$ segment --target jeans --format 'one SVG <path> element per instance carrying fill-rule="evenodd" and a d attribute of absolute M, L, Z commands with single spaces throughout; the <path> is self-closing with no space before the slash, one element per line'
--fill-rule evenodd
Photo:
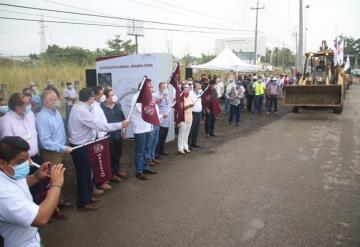
<path fill-rule="evenodd" d="M 135 166 L 136 174 L 144 173 L 143 172 L 143 170 L 145 170 L 149 169 L 149 163 L 148 165 L 149 158 L 146 153 L 150 153 L 150 146 L 151 132 L 145 132 L 147 133 L 134 134 L 135 138 Z"/>
<path fill-rule="evenodd" d="M 178 141 L 178 151 L 182 152 L 185 150 L 189 150 L 188 141 L 188 139 L 192 123 L 190 122 L 181 122 L 179 130 Z"/>
<path fill-rule="evenodd" d="M 82 207 L 89 203 L 90 203 L 93 188 L 92 179 L 92 174 L 90 161 L 88 152 L 87 147 L 84 147 L 73 150 L 71 153 L 76 172 L 77 186 L 77 206 Z M 71 147 L 76 146 L 70 144 Z"/>
<path fill-rule="evenodd" d="M 165 143 L 167 136 L 169 128 L 168 127 L 164 127 L 160 126 L 159 135 L 158 141 L 156 149 L 156 155 L 160 155 L 164 153 L 165 147 Z"/>
<path fill-rule="evenodd" d="M 224 100 L 224 111 L 225 113 L 229 112 L 229 104 L 230 106 L 229 100 L 226 96 Z"/>
<path fill-rule="evenodd" d="M 278 111 L 277 106 L 278 100 L 278 96 L 276 95 L 270 95 L 269 104 L 268 112 L 271 112 L 272 111 L 272 107 L 274 103 L 274 112 L 277 112 Z"/>
<path fill-rule="evenodd" d="M 155 159 L 156 153 L 156 147 L 158 143 L 159 135 L 159 131 L 160 127 L 156 125 L 153 125 L 153 129 L 151 133 L 150 144 L 150 156 L 149 154 L 150 160 L 151 160 Z"/>
<path fill-rule="evenodd" d="M 216 119 L 214 115 L 210 113 L 206 113 L 205 124 L 205 133 L 208 134 L 213 135 L 214 133 L 215 121 Z"/>
<path fill-rule="evenodd" d="M 264 95 L 256 95 L 255 98 L 255 112 L 260 113 L 262 112 L 263 100 Z"/>
<path fill-rule="evenodd" d="M 241 104 L 237 104 L 239 105 L 230 105 L 230 112 L 229 119 L 229 123 L 232 123 L 234 116 L 235 118 L 235 120 L 237 124 L 240 122 L 240 112 Z"/>
<path fill-rule="evenodd" d="M 190 132 L 189 134 L 189 138 L 188 143 L 190 146 L 197 145 L 197 139 L 200 125 L 201 117 L 201 112 L 192 112 L 193 119 Z"/>

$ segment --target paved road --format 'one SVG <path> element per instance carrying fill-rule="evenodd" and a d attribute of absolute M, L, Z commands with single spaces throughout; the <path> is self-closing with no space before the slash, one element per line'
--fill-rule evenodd
<path fill-rule="evenodd" d="M 202 143 L 201 151 L 183 157 L 171 155 L 159 169 L 162 172 L 145 182 L 131 179 L 116 187 L 103 197 L 103 207 L 99 212 L 87 213 L 68 210 L 69 219 L 52 223 L 41 231 L 46 247 L 57 246 L 79 247 L 92 246 L 143 246 L 147 247 L 172 246 L 237 246 L 327 246 L 360 246 L 360 200 L 359 196 L 360 160 L 360 85 L 353 85 L 347 97 L 343 114 L 337 115 L 328 110 L 307 109 L 298 114 L 289 113 L 277 119 L 271 116 L 259 116 L 263 120 L 259 121 L 253 116 L 244 116 L 244 122 L 255 121 L 245 128 L 228 127 L 218 130 L 223 135 Z M 247 128 L 254 131 L 243 131 Z"/>

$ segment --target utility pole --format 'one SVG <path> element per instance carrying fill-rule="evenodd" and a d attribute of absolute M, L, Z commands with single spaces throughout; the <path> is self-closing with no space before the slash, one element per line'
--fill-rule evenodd
<path fill-rule="evenodd" d="M 254 64 L 256 64 L 257 54 L 257 43 L 258 27 L 258 11 L 265 8 L 265 6 L 259 7 L 259 1 L 257 1 L 257 4 L 255 8 L 253 7 L 249 8 L 252 10 L 256 10 L 256 18 L 255 33 L 254 50 Z"/>
<path fill-rule="evenodd" d="M 303 43 L 304 39 L 303 34 L 304 29 L 303 24 L 303 0 L 299 0 L 299 36 L 298 55 L 297 59 L 298 61 L 298 66 L 297 68 L 300 73 L 304 72 L 303 71 Z"/>
<path fill-rule="evenodd" d="M 144 29 L 143 22 L 138 20 L 132 19 L 128 19 L 127 22 L 128 35 L 135 36 L 136 54 L 138 54 L 138 36 L 144 36 L 144 32 L 143 31 Z"/>
<path fill-rule="evenodd" d="M 298 61 L 297 57 L 298 47 L 298 34 L 296 30 L 293 34 L 293 35 L 295 38 L 295 67 L 298 68 Z"/>
<path fill-rule="evenodd" d="M 45 31 L 46 25 L 45 27 L 44 21 L 43 14 L 41 15 L 40 26 L 40 33 L 39 31 L 40 37 L 40 53 L 42 53 L 46 51 L 46 40 Z"/>

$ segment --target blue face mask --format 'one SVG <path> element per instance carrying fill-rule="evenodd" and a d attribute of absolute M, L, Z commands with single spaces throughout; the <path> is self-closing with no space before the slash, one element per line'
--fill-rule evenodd
<path fill-rule="evenodd" d="M 25 108 L 25 113 L 29 113 L 31 110 L 31 105 L 27 105 Z"/>
<path fill-rule="evenodd" d="M 4 106 L 0 106 L 0 113 L 4 113 L 8 112 L 8 106 L 6 105 Z"/>
<path fill-rule="evenodd" d="M 13 178 L 15 178 L 17 180 L 24 178 L 29 174 L 30 170 L 30 168 L 28 160 L 26 160 L 26 161 L 14 167 L 13 167 L 15 174 L 14 173 Z"/>

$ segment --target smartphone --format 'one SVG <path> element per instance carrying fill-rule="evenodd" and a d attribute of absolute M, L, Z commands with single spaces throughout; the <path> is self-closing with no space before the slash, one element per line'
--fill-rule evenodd
<path fill-rule="evenodd" d="M 48 172 L 49 176 L 51 173 L 52 167 L 53 169 L 54 164 L 50 163 L 48 165 Z"/>

